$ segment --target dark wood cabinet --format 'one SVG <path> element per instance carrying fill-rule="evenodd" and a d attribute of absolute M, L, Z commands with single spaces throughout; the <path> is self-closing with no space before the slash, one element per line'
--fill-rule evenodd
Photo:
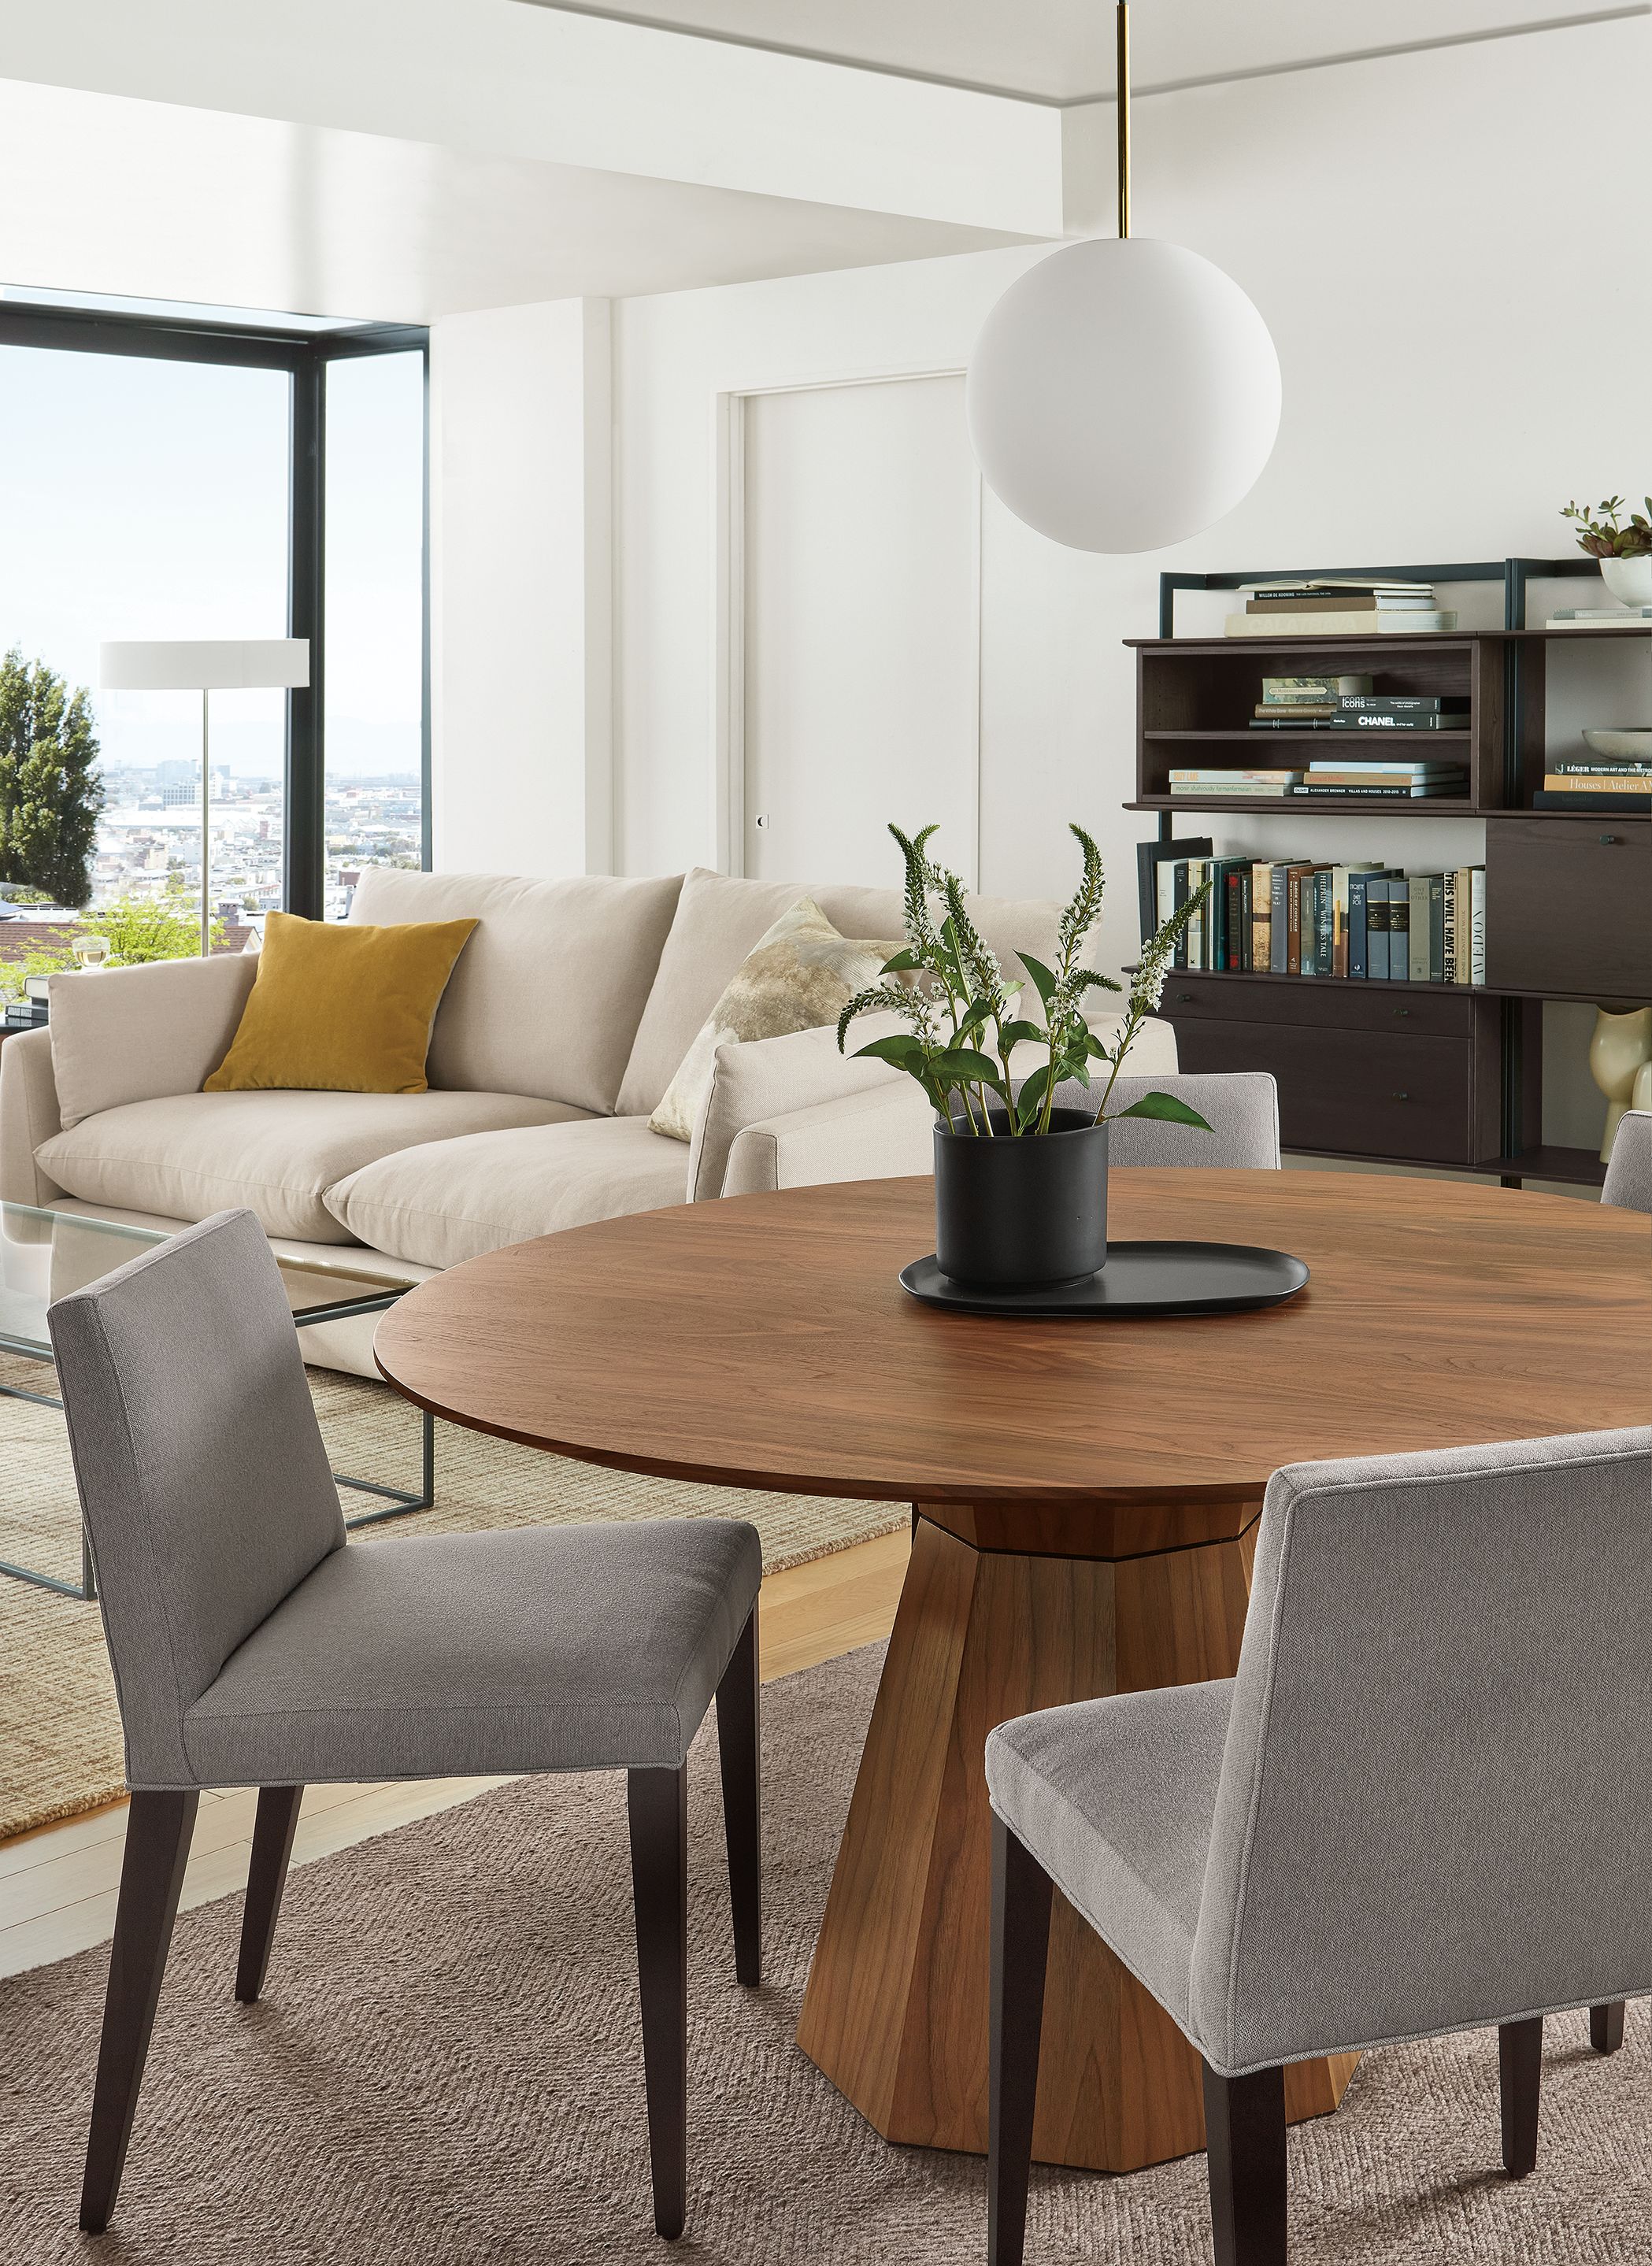
<path fill-rule="evenodd" d="M 1652 998 L 1652 827 L 1644 819 L 1620 820 L 1597 815 L 1573 817 L 1534 815 L 1488 819 L 1487 830 L 1487 982 L 1518 992 L 1593 995 L 1603 1000 Z"/>
<path fill-rule="evenodd" d="M 1497 1003 L 1482 998 L 1416 1002 L 1417 1008 L 1455 1011 L 1455 1015 L 1422 1013 L 1415 1027 L 1407 1027 L 1413 1002 L 1349 1000 L 1350 985 L 1327 983 L 1310 1018 L 1296 1018 L 1295 986 L 1230 976 L 1209 978 L 1202 998 L 1188 983 L 1167 983 L 1161 1012 L 1175 1027 L 1181 1066 L 1188 1071 L 1268 1071 L 1279 1084 L 1282 1139 L 1287 1149 L 1469 1166 L 1496 1159 L 1501 1146 L 1501 1019 Z"/>

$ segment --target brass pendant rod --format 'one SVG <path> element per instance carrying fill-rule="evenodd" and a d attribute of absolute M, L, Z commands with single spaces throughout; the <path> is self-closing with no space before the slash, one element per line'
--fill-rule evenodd
<path fill-rule="evenodd" d="M 1128 0 L 1118 0 L 1116 10 L 1117 41 L 1116 83 L 1118 199 L 1118 232 L 1121 238 L 1127 238 L 1130 232 L 1129 100 L 1129 40 Z"/>

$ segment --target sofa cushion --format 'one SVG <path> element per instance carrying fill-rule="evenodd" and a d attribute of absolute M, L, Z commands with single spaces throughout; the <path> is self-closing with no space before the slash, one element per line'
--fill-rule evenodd
<path fill-rule="evenodd" d="M 84 1200 L 194 1222 L 226 1207 L 251 1208 L 267 1233 L 334 1244 L 351 1238 L 323 1201 L 324 1192 L 361 1167 L 395 1151 L 488 1129 L 543 1124 L 578 1115 L 561 1104 L 502 1093 L 370 1094 L 267 1091 L 179 1095 L 130 1104 L 87 1118 L 44 1144 L 39 1153 L 41 1167 L 69 1194 Z"/>
<path fill-rule="evenodd" d="M 230 1048 L 259 970 L 259 955 L 245 953 L 143 964 L 133 968 L 59 972 L 50 977 L 50 1049 L 62 1128 L 71 1127 L 84 1117 L 131 1102 L 197 1092 Z"/>
<path fill-rule="evenodd" d="M 615 1105 L 620 1115 L 652 1113 L 730 979 L 764 932 L 802 894 L 810 896 L 841 935 L 854 938 L 903 938 L 902 891 L 830 884 L 770 882 L 737 879 L 697 867 L 686 876 Z M 1050 903 L 972 896 L 967 900 L 973 918 L 993 949 L 1018 976 L 1021 972 L 1012 954 L 1020 947 L 1046 961 L 1054 955 L 1060 907 Z"/>
<path fill-rule="evenodd" d="M 365 870 L 350 906 L 350 920 L 386 925 L 474 917 L 480 923 L 460 958 L 436 1014 L 427 1071 L 435 1087 L 537 1096 L 594 1113 L 611 1112 L 676 904 L 680 876 L 635 881 L 594 875 L 548 881 L 502 875 L 419 873 L 382 867 Z"/>
<path fill-rule="evenodd" d="M 356 1172 L 327 1193 L 333 1216 L 350 1236 L 406 1260 L 442 1268 L 512 1243 L 625 1214 L 680 1204 L 686 1200 L 686 1157 L 683 1144 L 653 1133 L 640 1117 L 592 1120 L 459 1137 L 399 1152 Z"/>

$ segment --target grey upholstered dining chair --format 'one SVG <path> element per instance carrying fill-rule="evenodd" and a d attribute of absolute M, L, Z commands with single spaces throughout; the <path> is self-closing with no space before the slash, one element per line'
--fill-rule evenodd
<path fill-rule="evenodd" d="M 1652 1611 L 1652 1428 L 1405 1456 L 1296 1466 L 1275 1473 L 1267 1491 L 1237 1677 L 1068 1706 L 1005 1723 L 989 1736 L 985 1766 L 995 1818 L 989 2255 L 993 2266 L 1020 2266 L 1052 1881 L 1170 2015 L 1203 2059 L 1210 2201 L 1218 2266 L 1276 2266 L 1286 2257 L 1284 2065 L 1297 2059 L 1492 2024 L 1499 2027 L 1504 2167 L 1517 2178 L 1535 2164 L 1543 2016 L 1652 1990 L 1652 1736 L 1646 1703 L 1646 1631 Z"/>
<path fill-rule="evenodd" d="M 1210 1132 L 1163 1120 L 1121 1119 L 1109 1124 L 1108 1164 L 1122 1166 L 1281 1167 L 1277 1085 L 1271 1073 L 1254 1071 L 1151 1075 L 1120 1074 L 1107 1103 L 1109 1115 L 1154 1091 L 1165 1092 L 1186 1102 L 1207 1120 Z M 1105 1072 L 1086 1089 L 1073 1079 L 1057 1085 L 1056 1106 L 1084 1109 L 1093 1117 L 1100 1101 Z"/>
<path fill-rule="evenodd" d="M 235 1996 L 251 2004 L 262 1991 L 303 1787 L 307 1782 L 616 1769 L 626 1771 L 655 2226 L 668 2238 L 683 2226 L 686 2119 L 686 1750 L 716 1695 L 738 1979 L 759 1982 L 758 1534 L 743 1522 L 680 1519 L 401 1539 L 348 1547 L 287 1301 L 263 1232 L 249 1210 L 209 1218 L 51 1307 L 50 1323 L 123 1724 L 130 1807 L 81 2206 L 82 2227 L 103 2229 L 117 2195 L 201 1788 L 256 1785 L 259 1795 Z"/>
<path fill-rule="evenodd" d="M 1600 1199 L 1607 1204 L 1652 1214 L 1652 1112 L 1631 1111 L 1620 1120 Z"/>

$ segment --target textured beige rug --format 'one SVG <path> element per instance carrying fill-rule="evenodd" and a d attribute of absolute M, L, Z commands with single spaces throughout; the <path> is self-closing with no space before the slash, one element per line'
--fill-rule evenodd
<path fill-rule="evenodd" d="M 435 1508 L 357 1533 L 356 1545 L 377 1537 L 669 1515 L 733 1516 L 749 1519 L 762 1534 L 767 1571 L 793 1566 L 901 1526 L 909 1516 L 904 1506 L 732 1490 L 641 1478 L 553 1457 L 440 1423 L 437 1428 Z M 0 1838 L 93 1808 L 124 1792 L 120 1729 L 98 1608 L 0 1578 Z M 0 1558 L 76 1582 L 79 1575 L 79 1522 L 62 1416 L 58 1411 L 0 1397 Z M 418 1414 L 388 1388 L 319 1369 L 310 1373 L 334 1469 L 386 1484 L 418 1487 Z M 0 1382 L 33 1391 L 54 1389 L 50 1369 L 0 1356 Z M 374 1508 L 372 1498 L 347 1490 L 342 1497 L 347 1517 Z"/>
<path fill-rule="evenodd" d="M 883 2144 L 792 2043 L 801 1993 L 881 1655 L 874 1648 L 767 1687 L 765 1698 L 765 1985 L 747 1993 L 733 1979 L 713 1746 L 703 1737 L 692 1758 L 689 2226 L 669 2253 L 652 2233 L 621 1777 L 524 1780 L 293 1873 L 283 1907 L 266 2002 L 247 2011 L 231 1999 L 239 1899 L 199 1909 L 179 1921 L 119 2209 L 109 2235 L 89 2245 L 74 2223 L 106 1954 L 94 1951 L 0 1985 L 0 2251 L 9 2266 L 65 2266 L 97 2256 L 150 2266 L 969 2266 L 984 2257 L 983 2178 L 978 2160 Z M 1495 2034 L 1368 2055 L 1337 2115 L 1294 2130 L 1289 2145 L 1292 2259 L 1304 2266 L 1602 2266 L 1652 2262 L 1652 2181 L 1645 2007 L 1634 2007 L 1625 2050 L 1603 2062 L 1588 2050 L 1581 2016 L 1549 2023 L 1539 2167 L 1519 2185 L 1500 2173 Z M 1045 2173 L 1035 2179 L 1028 2266 L 1209 2266 L 1203 2158 L 1125 2178 Z"/>

